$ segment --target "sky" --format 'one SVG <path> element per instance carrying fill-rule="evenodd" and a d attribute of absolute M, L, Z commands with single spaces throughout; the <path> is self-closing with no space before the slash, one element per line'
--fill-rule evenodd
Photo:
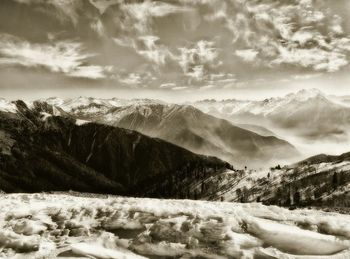
<path fill-rule="evenodd" d="M 259 99 L 282 95 L 305 88 L 318 88 L 328 94 L 341 95 L 350 95 L 350 1 L 346 0 L 167 0 L 160 1 L 138 0 L 0 0 L 0 97 L 11 99 L 35 99 L 53 96 L 64 97 L 89 96 L 108 98 L 112 97 L 129 98 L 152 98 L 170 101 L 182 101 L 209 98 L 222 99 L 226 98 Z"/>

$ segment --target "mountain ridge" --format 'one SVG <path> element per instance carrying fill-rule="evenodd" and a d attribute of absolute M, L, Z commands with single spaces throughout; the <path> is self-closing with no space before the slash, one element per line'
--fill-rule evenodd
<path fill-rule="evenodd" d="M 211 115 L 226 119 L 233 123 L 240 124 L 252 124 L 264 127 L 282 137 L 293 144 L 304 153 L 305 157 L 311 156 L 321 152 L 329 152 L 329 149 L 334 150 L 334 154 L 348 151 L 347 147 L 350 143 L 350 106 L 343 103 L 341 99 L 333 96 L 329 96 L 318 90 L 302 90 L 296 93 L 287 94 L 286 96 L 256 101 L 233 100 L 213 101 L 213 100 L 197 102 L 193 104 L 197 108 Z"/>
<path fill-rule="evenodd" d="M 76 119 L 70 116 L 53 116 L 53 107 L 45 103 L 34 102 L 31 109 L 22 101 L 16 101 L 17 113 L 7 112 L 0 112 L 0 175 L 1 189 L 8 192 L 64 191 L 71 190 L 139 196 L 160 197 L 199 197 L 201 191 L 189 187 L 206 178 L 223 171 L 233 169 L 231 165 L 217 158 L 198 155 L 160 139 L 154 139 L 134 131 L 88 122 L 77 124 Z"/>
<path fill-rule="evenodd" d="M 276 137 L 272 134 L 262 136 L 243 127 L 236 126 L 225 120 L 217 118 L 202 112 L 191 105 L 167 104 L 159 103 L 156 101 L 148 100 L 119 106 L 105 104 L 110 100 L 104 100 L 104 103 L 88 102 L 70 110 L 66 109 L 67 113 L 76 118 L 89 121 L 126 128 L 138 131 L 149 136 L 160 138 L 190 150 L 196 153 L 219 156 L 222 159 L 243 167 L 249 163 L 252 166 L 258 166 L 262 160 L 267 161 L 272 160 L 274 164 L 278 160 L 297 157 L 298 153 L 291 144 Z M 278 152 L 279 149 L 285 149 L 285 152 Z"/>
<path fill-rule="evenodd" d="M 290 206 L 296 206 L 303 207 L 307 206 L 324 207 L 350 207 L 349 201 L 350 195 L 349 191 L 350 181 L 350 152 L 336 156 L 332 156 L 323 154 L 317 155 L 293 164 L 285 166 L 278 165 L 267 170 L 242 170 L 233 174 L 228 173 L 220 176 L 220 178 L 212 179 L 212 184 L 218 186 L 216 193 L 212 193 L 206 198 L 216 200 L 223 199 L 228 201 L 239 202 L 261 202 L 267 205 Z"/>

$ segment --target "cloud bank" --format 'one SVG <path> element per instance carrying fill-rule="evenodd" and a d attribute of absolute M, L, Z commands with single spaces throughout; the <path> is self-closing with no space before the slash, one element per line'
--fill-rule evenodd
<path fill-rule="evenodd" d="M 105 77 L 104 72 L 105 69 L 101 66 L 91 65 L 86 65 L 87 59 L 95 54 L 85 53 L 84 54 L 82 44 L 77 42 L 63 41 L 56 42 L 52 44 L 33 44 L 19 38 L 7 35 L 0 35 L 0 66 L 5 66 L 16 65 L 31 68 L 45 68 L 54 73 L 61 73 L 71 77 L 78 77 L 96 79 L 100 79 Z"/>
<path fill-rule="evenodd" d="M 45 13 L 58 22 L 57 31 L 52 26 L 47 33 L 61 33 L 60 37 L 46 41 L 34 42 L 18 36 L 0 36 L 0 64 L 30 67 L 43 67 L 54 73 L 60 73 L 69 77 L 76 77 L 114 80 L 116 85 L 180 90 L 189 88 L 204 89 L 239 87 L 247 83 L 248 79 L 257 81 L 262 78 L 279 74 L 290 74 L 288 80 L 292 80 L 303 71 L 307 74 L 335 73 L 349 68 L 350 36 L 342 16 L 330 10 L 324 1 L 300 0 L 283 1 L 275 0 L 262 1 L 254 0 L 182 0 L 174 1 L 78 0 L 11 0 L 15 3 L 39 13 Z M 39 26 L 33 26 L 35 30 L 40 30 Z M 88 45 L 89 53 L 85 50 Z M 101 58 L 94 58 L 96 54 Z"/>

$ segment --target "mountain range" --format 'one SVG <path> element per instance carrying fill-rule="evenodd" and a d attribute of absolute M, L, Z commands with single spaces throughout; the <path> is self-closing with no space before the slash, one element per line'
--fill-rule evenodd
<path fill-rule="evenodd" d="M 152 135 L 162 131 L 163 138 L 173 135 L 179 137 L 186 127 L 191 133 L 204 134 L 200 143 L 211 143 L 207 140 L 215 137 L 210 134 L 216 133 L 215 143 L 225 142 L 241 149 L 243 155 L 248 145 L 244 143 L 240 146 L 240 140 L 246 138 L 260 147 L 264 145 L 263 140 L 273 140 L 280 144 L 280 140 L 275 137 L 264 137 L 233 125 L 227 121 L 204 113 L 188 105 L 173 105 L 156 103 L 150 100 L 140 100 L 135 104 L 128 103 L 124 106 L 105 109 L 89 99 L 86 107 L 73 102 L 68 106 L 51 104 L 42 101 L 28 102 L 18 101 L 10 102 L 0 98 L 0 191 L 11 192 L 65 191 L 71 190 L 84 192 L 107 193 L 134 196 L 180 198 L 250 202 L 254 201 L 285 206 L 348 206 L 350 177 L 350 156 L 348 152 L 338 156 L 318 155 L 287 166 L 275 166 L 268 169 L 236 169 L 230 164 L 216 157 L 196 154 L 184 148 L 157 137 L 144 135 L 140 131 Z M 199 139 L 188 133 L 188 139 L 182 138 L 182 145 L 194 144 Z M 221 151 L 218 147 L 215 151 L 219 156 Z M 279 153 L 278 144 L 274 152 Z M 108 117 L 115 119 L 107 121 Z"/>
<path fill-rule="evenodd" d="M 53 105 L 56 109 L 60 109 L 77 119 L 89 121 L 135 130 L 149 136 L 159 138 L 180 146 L 196 153 L 218 157 L 233 164 L 238 167 L 250 166 L 251 167 L 257 167 L 293 161 L 299 156 L 298 151 L 289 143 L 274 136 L 273 133 L 261 127 L 252 125 L 235 125 L 226 120 L 205 113 L 190 105 L 169 104 L 147 99 L 143 100 L 126 101 L 115 99 L 109 99 L 80 98 L 73 100 L 67 100 L 53 99 L 43 100 Z M 253 132 L 255 131 L 260 131 L 263 135 Z"/>
<path fill-rule="evenodd" d="M 261 101 L 245 101 L 232 99 L 219 101 L 207 100 L 184 104 L 172 104 L 157 100 L 147 99 L 141 99 L 125 100 L 116 98 L 104 99 L 83 97 L 67 99 L 53 98 L 43 99 L 38 101 L 52 105 L 56 115 L 70 116 L 77 119 L 135 130 L 151 137 L 156 137 L 167 141 L 199 154 L 215 156 L 234 164 L 238 169 L 246 166 L 258 168 L 262 166 L 268 167 L 277 164 L 288 164 L 309 156 L 322 152 L 337 154 L 347 151 L 347 147 L 350 142 L 350 108 L 342 98 L 332 96 L 328 96 L 316 89 L 309 89 L 289 94 L 284 97 L 266 99 Z"/>
<path fill-rule="evenodd" d="M 70 191 L 68 190 L 102 193 L 109 193 L 135 196 L 192 198 L 197 195 L 190 186 L 215 174 L 232 169 L 231 165 L 217 158 L 199 155 L 162 140 L 148 137 L 135 131 L 94 123 L 85 123 L 67 115 L 55 116 L 62 111 L 46 103 L 35 102 L 28 105 L 22 101 L 8 102 L 1 100 L 0 123 L 0 190 L 9 192 Z"/>
<path fill-rule="evenodd" d="M 266 127 L 271 130 L 278 129 L 288 130 L 301 137 L 312 140 L 331 137 L 340 138 L 347 136 L 350 123 L 350 107 L 338 99 L 328 96 L 317 89 L 305 89 L 295 93 L 289 94 L 283 97 L 275 98 L 271 98 L 259 101 L 239 100 L 231 99 L 219 101 L 213 100 L 206 100 L 195 102 L 192 105 L 205 112 L 231 121 L 235 123 L 242 123 L 253 124 Z"/>

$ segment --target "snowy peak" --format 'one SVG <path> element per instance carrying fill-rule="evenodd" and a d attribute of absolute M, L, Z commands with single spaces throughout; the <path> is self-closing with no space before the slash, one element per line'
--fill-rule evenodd
<path fill-rule="evenodd" d="M 287 99 L 299 101 L 305 101 L 309 99 L 314 98 L 321 97 L 326 98 L 326 95 L 321 91 L 318 89 L 315 88 L 311 89 L 303 89 L 299 91 L 296 93 L 291 93 L 287 95 L 286 96 L 285 98 Z"/>
<path fill-rule="evenodd" d="M 260 101 L 245 101 L 233 99 L 229 99 L 220 101 L 210 100 L 204 100 L 192 103 L 188 103 L 181 105 L 170 104 L 159 100 L 149 99 L 131 99 L 131 100 L 115 98 L 107 99 L 87 97 L 80 97 L 68 99 L 55 98 L 50 98 L 41 100 L 39 101 L 44 101 L 51 105 L 60 107 L 67 112 L 73 112 L 79 114 L 92 114 L 103 110 L 106 112 L 111 109 L 131 106 L 132 107 L 137 110 L 137 107 L 144 106 L 162 105 L 167 107 L 169 112 L 174 110 L 192 113 L 195 107 L 203 112 L 213 114 L 211 115 L 244 113 L 248 112 L 255 115 L 259 114 L 266 115 L 286 106 L 289 104 L 296 104 L 300 102 L 305 102 L 316 97 L 320 100 L 332 102 L 319 89 L 303 89 L 298 92 L 289 94 L 284 97 L 271 98 Z M 143 108 L 141 112 L 142 114 L 144 109 Z M 133 108 L 128 108 L 132 110 Z"/>
<path fill-rule="evenodd" d="M 299 104 L 305 104 L 305 102 L 315 101 L 316 102 L 322 102 L 326 104 L 336 104 L 325 94 L 321 90 L 315 89 L 303 89 L 295 93 L 290 93 L 283 97 L 278 97 L 268 98 L 264 100 L 260 100 L 256 101 L 252 100 L 245 100 L 227 99 L 219 101 L 207 100 L 198 101 L 193 103 L 195 107 L 207 113 L 226 118 L 226 116 L 233 116 L 236 114 L 249 113 L 255 115 L 260 115 L 267 116 L 276 112 L 283 110 L 290 109 L 294 107 L 298 107 Z"/>
<path fill-rule="evenodd" d="M 317 89 L 303 89 L 295 93 L 288 94 L 284 97 L 266 99 L 263 101 L 253 101 L 242 109 L 242 112 L 249 112 L 256 115 L 261 114 L 265 116 L 283 111 L 290 110 L 290 112 L 296 109 L 300 108 L 307 102 L 308 105 L 317 104 L 320 102 L 324 102 L 326 104 L 331 104 L 332 102 L 327 97 L 324 93 Z"/>
<path fill-rule="evenodd" d="M 92 113 L 96 112 L 96 107 L 100 108 L 103 107 L 107 110 L 112 108 L 129 106 L 132 105 L 160 104 L 164 104 L 164 102 L 159 100 L 147 99 L 129 99 L 131 100 L 126 99 L 112 98 L 108 99 L 88 97 L 84 97 L 80 96 L 81 97 L 64 99 L 55 97 L 46 99 L 41 99 L 40 102 L 46 102 L 51 105 L 60 107 L 67 112 L 79 112 L 84 109 L 84 112 L 88 112 Z M 88 110 L 91 108 L 91 111 Z"/>
<path fill-rule="evenodd" d="M 0 98 L 0 111 L 4 112 L 8 112 L 15 113 L 17 112 L 17 108 L 15 104 L 12 102 L 5 100 L 7 99 Z"/>

